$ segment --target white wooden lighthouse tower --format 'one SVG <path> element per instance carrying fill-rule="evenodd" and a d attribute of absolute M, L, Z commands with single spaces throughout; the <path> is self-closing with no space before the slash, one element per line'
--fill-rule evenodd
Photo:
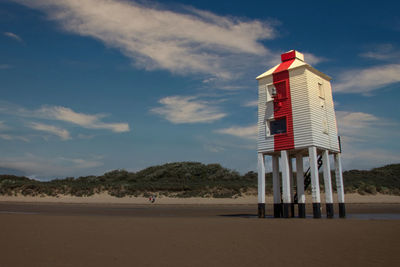
<path fill-rule="evenodd" d="M 265 156 L 272 156 L 273 187 L 274 197 L 274 217 L 294 217 L 294 203 L 298 202 L 298 213 L 299 217 L 305 218 L 305 186 L 311 185 L 314 218 L 321 218 L 321 207 L 319 179 L 319 167 L 323 167 L 326 209 L 327 217 L 332 218 L 334 214 L 331 178 L 330 155 L 334 156 L 335 171 L 340 217 L 345 217 L 344 194 L 339 142 L 331 86 L 330 82 L 331 78 L 315 69 L 305 62 L 303 54 L 293 50 L 281 55 L 281 63 L 257 77 L 259 88 L 258 121 L 258 217 L 265 217 Z M 303 172 L 303 157 L 309 157 L 309 171 Z M 293 159 L 295 159 L 296 171 L 296 191 L 294 186 L 293 173 Z"/>

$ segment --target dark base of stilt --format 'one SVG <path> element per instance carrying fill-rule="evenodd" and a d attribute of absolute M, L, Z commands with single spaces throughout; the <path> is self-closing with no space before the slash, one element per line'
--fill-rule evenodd
<path fill-rule="evenodd" d="M 305 204 L 303 203 L 299 203 L 298 206 L 298 214 L 299 218 L 306 218 L 306 213 Z"/>
<path fill-rule="evenodd" d="M 258 217 L 261 218 L 265 218 L 265 203 L 258 203 Z"/>
<path fill-rule="evenodd" d="M 334 212 L 333 203 L 326 203 L 326 212 L 327 218 L 333 218 L 334 216 Z"/>
<path fill-rule="evenodd" d="M 290 204 L 291 208 L 291 216 L 292 218 L 295 217 L 295 204 L 293 203 Z"/>
<path fill-rule="evenodd" d="M 283 203 L 283 216 L 281 217 L 285 218 L 289 218 L 290 204 L 291 203 Z"/>
<path fill-rule="evenodd" d="M 313 203 L 313 218 L 321 218 L 321 207 L 320 203 Z"/>
<path fill-rule="evenodd" d="M 274 204 L 274 217 L 276 218 L 280 218 L 282 213 L 282 204 L 280 203 L 278 204 Z"/>
<path fill-rule="evenodd" d="M 341 218 L 345 218 L 346 216 L 345 203 L 339 203 L 339 217 Z"/>

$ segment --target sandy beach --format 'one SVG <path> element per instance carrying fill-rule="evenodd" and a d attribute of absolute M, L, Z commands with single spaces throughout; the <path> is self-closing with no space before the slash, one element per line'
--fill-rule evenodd
<path fill-rule="evenodd" d="M 254 216 L 256 212 L 254 205 L 164 205 L 52 203 L 0 202 L 0 223 L 2 231 L 0 266 L 4 267 L 21 266 L 295 266 L 395 266 L 400 260 L 398 251 L 400 228 L 400 220 L 332 219 L 259 219 Z M 360 213 L 378 210 L 387 213 L 400 213 L 400 204 L 348 204 L 348 213 Z"/>
<path fill-rule="evenodd" d="M 0 201 L 0 224 L 2 231 L 0 246 L 0 267 L 27 266 L 295 266 L 396 266 L 400 260 L 400 256 L 398 252 L 400 231 L 400 205 L 397 197 L 381 195 L 372 197 L 346 195 L 348 203 L 346 207 L 349 215 L 347 219 L 297 219 L 271 219 L 272 209 L 271 200 L 267 198 L 267 219 L 256 218 L 256 199 L 252 197 L 237 199 L 177 199 L 161 198 L 151 205 L 146 198 L 110 198 L 115 202 L 105 202 L 110 197 L 102 195 L 91 198 L 48 198 L 2 197 Z M 395 219 L 372 219 L 350 215 L 379 214 L 396 215 Z M 312 210 L 309 204 L 306 210 L 310 216 Z M 169 201 L 181 201 L 172 205 Z"/>

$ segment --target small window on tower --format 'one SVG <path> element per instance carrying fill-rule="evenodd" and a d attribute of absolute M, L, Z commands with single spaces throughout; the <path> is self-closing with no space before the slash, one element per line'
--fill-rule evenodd
<path fill-rule="evenodd" d="M 320 98 L 324 99 L 325 97 L 325 93 L 323 84 L 320 82 L 318 82 L 319 96 Z"/>
<path fill-rule="evenodd" d="M 276 89 L 274 85 L 275 84 L 271 84 L 267 85 L 266 96 L 267 94 L 267 102 L 272 101 L 273 101 L 274 97 L 276 97 Z"/>
<path fill-rule="evenodd" d="M 267 136 L 270 136 L 278 134 L 282 134 L 287 132 L 286 117 L 282 118 L 272 120 L 268 120 L 267 125 Z"/>

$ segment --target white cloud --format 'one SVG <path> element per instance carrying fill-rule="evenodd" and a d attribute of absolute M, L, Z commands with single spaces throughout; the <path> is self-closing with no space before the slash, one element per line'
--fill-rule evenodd
<path fill-rule="evenodd" d="M 351 69 L 344 72 L 339 75 L 337 81 L 334 85 L 334 89 L 336 92 L 347 93 L 359 93 L 368 94 L 370 92 L 389 85 L 400 82 L 400 52 L 391 44 L 382 44 L 374 46 L 372 50 L 360 54 L 361 57 L 371 59 L 382 61 L 390 62 L 391 64 L 378 65 L 370 67 L 355 69 Z"/>
<path fill-rule="evenodd" d="M 0 113 L 7 114 L 16 115 L 16 116 L 33 118 L 51 120 L 56 120 L 71 123 L 89 129 L 99 129 L 110 130 L 118 133 L 131 131 L 128 123 L 107 123 L 102 121 L 102 119 L 107 116 L 103 114 L 90 114 L 80 113 L 73 110 L 69 108 L 60 106 L 43 106 L 39 109 L 31 110 L 25 108 L 17 105 L 10 104 L 6 102 L 0 102 Z"/>
<path fill-rule="evenodd" d="M 349 143 L 365 143 L 361 145 L 364 145 L 368 142 L 371 147 L 379 142 L 385 142 L 389 140 L 394 140 L 391 138 L 396 137 L 400 124 L 398 122 L 376 116 L 368 113 L 360 112 L 337 111 L 336 113 L 339 131 L 339 134 Z"/>
<path fill-rule="evenodd" d="M 335 92 L 346 93 L 368 93 L 372 91 L 386 86 L 391 84 L 400 82 L 400 64 L 386 64 L 388 65 L 383 65 L 371 67 L 363 69 L 358 69 L 348 70 L 340 75 L 339 76 L 337 82 L 333 85 L 333 89 Z"/>
<path fill-rule="evenodd" d="M 172 11 L 159 7 L 152 7 L 133 2 L 113 0 L 57 0 L 39 0 L 35 1 L 21 0 L 14 1 L 30 7 L 44 11 L 50 19 L 59 23 L 67 31 L 94 38 L 100 40 L 108 46 L 119 49 L 127 56 L 131 58 L 135 65 L 148 69 L 164 69 L 181 74 L 190 73 L 201 73 L 223 78 L 230 78 L 231 74 L 226 71 L 226 57 L 241 53 L 264 56 L 270 52 L 258 41 L 264 39 L 270 39 L 275 36 L 273 28 L 267 23 L 257 20 L 247 20 L 230 17 L 219 16 L 209 12 L 186 7 L 183 13 Z"/>
<path fill-rule="evenodd" d="M 8 37 L 13 39 L 19 42 L 22 42 L 23 41 L 21 37 L 14 33 L 10 32 L 4 32 L 3 34 Z"/>
<path fill-rule="evenodd" d="M 257 134 L 258 126 L 256 125 L 253 125 L 245 127 L 239 126 L 234 126 L 227 128 L 215 130 L 217 131 L 214 131 L 220 134 L 226 134 L 234 136 L 243 138 L 248 139 L 256 140 L 257 138 Z"/>
<path fill-rule="evenodd" d="M 99 157 L 94 157 L 87 159 L 76 158 L 54 157 L 50 157 L 46 158 L 38 155 L 28 153 L 24 155 L 16 157 L 0 157 L 0 168 L 12 169 L 23 172 L 26 176 L 44 178 L 52 178 L 66 176 L 72 176 L 78 173 L 82 173 L 83 170 L 87 170 L 95 168 L 104 164 L 99 159 Z"/>
<path fill-rule="evenodd" d="M 258 107 L 258 100 L 253 100 L 245 102 L 242 106 L 247 107 Z"/>
<path fill-rule="evenodd" d="M 98 114 L 94 115 L 81 113 L 76 112 L 69 108 L 58 106 L 46 106 L 41 108 L 36 112 L 40 117 L 57 120 L 63 121 L 71 123 L 76 124 L 84 128 L 93 129 L 103 129 L 110 130 L 114 132 L 127 132 L 130 130 L 128 123 L 105 123 L 100 120 L 106 115 Z"/>
<path fill-rule="evenodd" d="M 33 122 L 29 124 L 29 127 L 32 127 L 30 128 L 40 131 L 42 131 L 53 134 L 60 137 L 62 140 L 66 140 L 71 139 L 70 134 L 67 130 L 51 125 L 44 124 L 40 123 Z"/>
<path fill-rule="evenodd" d="M 199 100 L 196 96 L 172 96 L 166 97 L 159 100 L 159 103 L 164 106 L 151 109 L 151 112 L 162 116 L 169 121 L 175 124 L 188 123 L 209 123 L 220 119 L 226 116 L 227 114 L 219 111 L 215 104 L 203 100 Z"/>
<path fill-rule="evenodd" d="M 304 54 L 303 52 L 304 56 L 305 62 L 311 65 L 315 65 L 319 64 L 319 63 L 327 60 L 327 59 L 323 57 L 319 57 L 311 53 L 309 53 L 305 52 Z"/>
<path fill-rule="evenodd" d="M 350 137 L 354 137 L 358 140 L 363 140 L 359 137 L 364 136 L 369 134 L 367 129 L 372 129 L 378 125 L 382 125 L 383 120 L 371 114 L 360 112 L 337 111 L 336 113 L 339 129 L 339 134 L 345 136 Z"/>
<path fill-rule="evenodd" d="M 102 163 L 97 160 L 103 158 L 101 157 L 96 157 L 96 159 L 89 159 L 74 158 L 70 158 L 60 157 L 59 160 L 64 162 L 62 163 L 66 165 L 71 165 L 79 169 L 84 169 L 97 167 L 102 165 Z"/>

